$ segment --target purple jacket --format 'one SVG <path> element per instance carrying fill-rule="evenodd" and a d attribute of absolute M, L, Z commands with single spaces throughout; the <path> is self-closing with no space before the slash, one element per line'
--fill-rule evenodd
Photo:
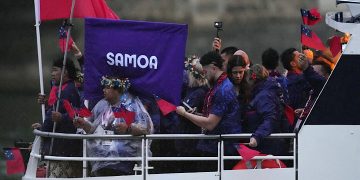
<path fill-rule="evenodd" d="M 303 74 L 298 74 L 291 72 L 289 72 L 287 76 L 288 82 L 287 86 L 288 90 L 289 98 L 289 104 L 293 109 L 304 108 L 310 94 L 310 90 L 314 90 L 313 98 L 314 97 L 316 97 L 320 92 L 322 88 L 326 81 L 327 80 L 316 72 L 314 70 L 311 65 L 310 67 L 303 71 Z"/>
<path fill-rule="evenodd" d="M 273 133 L 281 133 L 284 121 L 282 119 L 282 110 L 279 95 L 281 88 L 278 82 L 273 78 L 269 77 L 268 79 L 257 84 L 255 88 L 253 89 L 253 93 L 249 104 L 245 107 L 243 112 L 244 116 L 243 126 L 245 133 L 252 133 L 252 137 L 256 139 L 258 143 L 258 147 L 256 149 L 263 153 L 268 154 L 279 155 L 283 153 L 284 149 L 284 140 L 280 139 L 263 139 Z"/>

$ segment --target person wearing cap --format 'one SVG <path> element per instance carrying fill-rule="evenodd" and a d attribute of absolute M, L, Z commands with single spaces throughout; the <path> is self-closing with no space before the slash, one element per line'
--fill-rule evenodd
<path fill-rule="evenodd" d="M 99 135 L 112 134 L 120 134 L 143 135 L 153 133 L 153 125 L 150 116 L 139 99 L 139 98 L 129 93 L 130 81 L 126 78 L 106 77 L 102 77 L 101 84 L 103 86 L 104 98 L 96 104 L 92 111 L 92 116 L 85 120 L 84 118 L 78 118 L 74 121 L 74 125 L 83 129 L 88 134 L 95 134 Z M 132 157 L 141 156 L 141 140 L 126 140 L 128 139 L 110 140 L 107 139 L 103 140 L 96 139 L 94 140 L 89 140 L 87 144 L 87 152 L 89 157 Z M 95 161 L 91 162 L 92 168 L 90 173 L 94 176 L 106 176 L 127 175 L 134 174 L 133 169 L 136 162 L 132 161 Z M 124 113 L 122 114 L 133 114 L 133 116 L 118 116 L 119 111 Z M 150 150 L 149 153 L 151 155 Z"/>
<path fill-rule="evenodd" d="M 236 134 L 241 133 L 240 112 L 239 104 L 236 98 L 236 94 L 233 86 L 226 74 L 226 73 L 221 70 L 223 61 L 220 55 L 216 51 L 211 51 L 202 56 L 200 60 L 203 70 L 203 72 L 210 85 L 211 89 L 206 94 L 202 111 L 202 116 L 187 112 L 183 106 L 177 106 L 176 112 L 196 125 L 202 128 L 204 134 L 212 135 L 227 134 Z M 217 140 L 205 140 L 203 139 L 198 142 L 197 148 L 203 156 L 217 156 L 218 149 Z M 225 146 L 224 153 L 230 155 L 236 155 L 237 153 L 236 149 L 234 146 L 234 142 L 230 141 L 225 141 Z M 216 168 L 216 162 L 213 167 L 207 163 L 205 167 Z"/>
<path fill-rule="evenodd" d="M 246 69 L 249 69 L 252 64 L 252 63 L 249 58 L 248 54 L 244 51 L 239 49 L 240 50 L 237 50 L 234 54 L 234 55 L 238 55 L 242 56 L 246 63 Z"/>

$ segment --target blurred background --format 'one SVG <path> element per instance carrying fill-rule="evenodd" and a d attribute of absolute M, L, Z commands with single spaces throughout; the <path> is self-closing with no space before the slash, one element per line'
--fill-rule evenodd
<path fill-rule="evenodd" d="M 318 8 L 323 17 L 327 11 L 336 9 L 335 0 L 212 0 L 107 0 L 108 5 L 121 19 L 170 22 L 188 24 L 189 30 L 186 55 L 196 54 L 200 56 L 210 50 L 212 41 L 216 34 L 216 30 L 213 26 L 213 21 L 223 21 L 223 30 L 220 34 L 224 47 L 235 46 L 247 52 L 251 60 L 255 63 L 261 63 L 261 55 L 264 50 L 270 47 L 276 49 L 279 53 L 290 47 L 300 48 L 300 26 L 302 22 L 299 8 Z M 16 1 L 0 1 L 1 34 L 0 63 L 0 147 L 12 147 L 15 140 L 32 141 L 34 137 L 30 125 L 41 120 L 41 113 L 40 106 L 36 102 L 37 95 L 40 91 L 37 56 L 33 0 L 18 0 Z M 44 75 L 45 92 L 48 93 L 50 85 L 50 72 L 52 60 L 60 54 L 58 46 L 58 28 L 62 25 L 61 20 L 42 22 L 41 27 L 41 39 Z M 73 38 L 83 52 L 84 44 L 83 19 L 75 19 L 72 34 Z M 335 34 L 335 30 L 327 26 L 323 21 L 311 28 L 325 43 L 327 38 Z M 0 179 L 20 179 L 21 175 L 7 176 L 3 155 L 0 155 Z"/>

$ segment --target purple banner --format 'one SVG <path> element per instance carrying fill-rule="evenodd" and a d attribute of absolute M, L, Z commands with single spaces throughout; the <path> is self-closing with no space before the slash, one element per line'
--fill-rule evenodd
<path fill-rule="evenodd" d="M 121 20 L 95 19 L 90 18 L 85 20 L 85 67 L 84 94 L 86 99 L 97 99 L 103 96 L 100 80 L 103 75 L 123 77 L 129 78 L 131 83 L 131 90 L 140 95 L 151 96 L 154 94 L 172 103 L 178 105 L 180 101 L 180 97 L 182 82 L 182 77 L 184 66 L 185 50 L 187 35 L 187 25 L 152 22 Z"/>

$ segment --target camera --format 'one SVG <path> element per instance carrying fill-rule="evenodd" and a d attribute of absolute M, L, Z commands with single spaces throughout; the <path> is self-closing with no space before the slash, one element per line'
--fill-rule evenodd
<path fill-rule="evenodd" d="M 214 22 L 214 26 L 216 29 L 216 37 L 219 38 L 219 31 L 222 31 L 222 27 L 223 23 L 219 21 L 218 22 Z"/>
<path fill-rule="evenodd" d="M 214 27 L 218 29 L 222 29 L 222 22 L 214 22 Z"/>

